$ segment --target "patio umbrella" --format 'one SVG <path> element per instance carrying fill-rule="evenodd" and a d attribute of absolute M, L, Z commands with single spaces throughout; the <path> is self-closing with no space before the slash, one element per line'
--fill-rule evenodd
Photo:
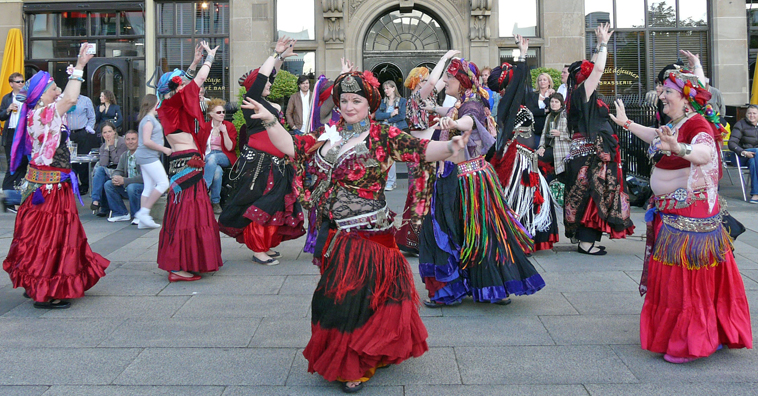
<path fill-rule="evenodd" d="M 8 83 L 10 75 L 16 72 L 24 74 L 24 50 L 21 29 L 15 28 L 10 30 L 7 36 L 4 52 L 2 64 L 0 68 L 0 99 L 13 90 Z"/>
<path fill-rule="evenodd" d="M 758 63 L 756 63 L 756 67 L 754 68 L 754 72 L 752 88 L 751 93 L 750 104 L 758 104 Z"/>

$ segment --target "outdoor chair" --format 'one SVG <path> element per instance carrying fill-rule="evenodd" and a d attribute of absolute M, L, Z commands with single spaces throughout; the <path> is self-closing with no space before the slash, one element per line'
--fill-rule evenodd
<path fill-rule="evenodd" d="M 726 149 L 722 149 L 722 162 L 725 172 L 729 178 L 730 182 L 734 184 L 730 171 L 733 170 L 737 170 L 737 174 L 739 179 L 744 201 L 748 201 L 747 190 L 750 180 L 749 173 L 749 169 L 747 165 L 742 166 L 739 160 L 739 156 L 736 152 Z M 734 159 L 734 164 L 729 160 Z M 748 173 L 748 177 L 744 176 Z"/>

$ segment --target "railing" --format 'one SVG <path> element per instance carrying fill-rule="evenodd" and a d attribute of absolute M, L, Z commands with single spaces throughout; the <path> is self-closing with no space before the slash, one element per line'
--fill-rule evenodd
<path fill-rule="evenodd" d="M 647 180 L 652 170 L 652 165 L 647 155 L 649 144 L 643 141 L 614 123 L 610 122 L 616 134 L 619 138 L 622 166 L 626 175 L 630 175 Z M 639 96 L 634 95 L 632 96 L 622 96 L 627 117 L 636 123 L 647 126 L 654 126 L 656 123 L 656 107 L 645 103 L 640 100 Z M 604 98 L 612 114 L 615 114 L 615 104 L 611 98 Z"/>

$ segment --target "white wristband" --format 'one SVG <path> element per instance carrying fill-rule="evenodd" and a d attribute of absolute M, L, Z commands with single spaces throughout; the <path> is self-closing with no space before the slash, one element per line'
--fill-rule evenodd
<path fill-rule="evenodd" d="M 79 69 L 74 69 L 72 75 L 72 77 L 83 77 L 83 70 Z"/>

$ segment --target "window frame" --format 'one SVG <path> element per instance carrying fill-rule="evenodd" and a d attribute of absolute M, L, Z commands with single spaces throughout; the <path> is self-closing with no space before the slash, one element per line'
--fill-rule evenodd
<path fill-rule="evenodd" d="M 542 5 L 542 1 L 538 0 L 534 0 L 535 2 L 536 21 L 535 28 L 535 36 L 522 36 L 528 38 L 539 38 L 543 37 L 542 26 L 542 15 L 541 11 Z M 497 2 L 498 12 L 498 39 L 513 37 L 511 32 L 507 35 L 503 36 L 500 30 L 500 14 L 505 7 L 501 8 L 503 4 L 499 1 Z"/>

